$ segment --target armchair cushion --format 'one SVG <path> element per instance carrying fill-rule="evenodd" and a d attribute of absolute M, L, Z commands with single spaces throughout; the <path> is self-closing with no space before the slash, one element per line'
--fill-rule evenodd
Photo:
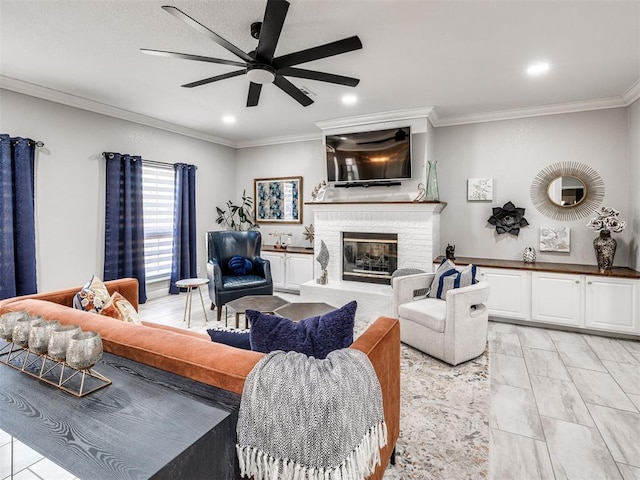
<path fill-rule="evenodd" d="M 471 264 L 461 269 L 457 269 L 455 265 L 451 260 L 445 259 L 435 272 L 435 276 L 427 297 L 445 300 L 448 291 L 456 288 L 460 288 L 472 285 L 476 283 L 476 266 Z"/>
<path fill-rule="evenodd" d="M 245 275 L 250 273 L 252 269 L 252 262 L 248 259 L 239 255 L 234 255 L 228 263 L 229 271 L 234 275 Z"/>
<path fill-rule="evenodd" d="M 444 332 L 446 323 L 447 303 L 443 300 L 428 298 L 400 305 L 398 311 L 400 317 L 414 322 L 437 332 Z"/>
<path fill-rule="evenodd" d="M 228 275 L 222 277 L 222 287 L 226 290 L 242 289 L 256 287 L 260 286 L 267 285 L 267 280 L 263 278 L 256 275 Z"/>

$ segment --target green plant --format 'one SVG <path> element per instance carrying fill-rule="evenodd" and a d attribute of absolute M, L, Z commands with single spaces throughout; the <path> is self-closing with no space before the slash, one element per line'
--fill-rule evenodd
<path fill-rule="evenodd" d="M 226 202 L 227 209 L 224 210 L 217 206 L 216 209 L 218 216 L 216 220 L 217 224 L 225 226 L 231 229 L 240 231 L 256 229 L 260 227 L 253 220 L 253 198 L 246 195 L 246 190 L 243 190 L 241 205 L 234 205 L 230 200 Z"/>

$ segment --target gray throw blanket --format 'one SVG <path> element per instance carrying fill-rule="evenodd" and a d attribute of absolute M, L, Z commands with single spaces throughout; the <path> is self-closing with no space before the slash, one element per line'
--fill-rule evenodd
<path fill-rule="evenodd" d="M 256 480 L 362 480 L 371 474 L 380 463 L 380 449 L 387 444 L 387 432 L 384 416 L 380 384 L 368 357 L 358 350 L 347 348 L 331 352 L 323 361 L 295 352 L 272 351 L 258 362 L 246 379 L 242 396 L 237 427 L 238 443 L 236 447 L 242 476 L 252 477 Z"/>

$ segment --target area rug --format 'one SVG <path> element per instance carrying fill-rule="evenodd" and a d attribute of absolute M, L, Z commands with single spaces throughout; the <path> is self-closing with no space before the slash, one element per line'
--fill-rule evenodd
<path fill-rule="evenodd" d="M 488 478 L 489 438 L 489 412 L 490 390 L 488 362 L 488 352 L 475 360 L 453 367 L 403 344 L 401 348 L 401 409 L 400 436 L 396 448 L 396 466 L 390 465 L 385 472 L 384 480 L 429 480 L 433 479 L 454 480 Z"/>
<path fill-rule="evenodd" d="M 489 462 L 489 434 L 490 387 L 488 350 L 478 358 L 454 367 L 427 355 L 402 343 L 401 348 L 401 404 L 400 435 L 396 447 L 396 465 L 389 465 L 384 476 L 384 480 L 455 480 L 488 478 Z M 366 329 L 371 320 L 357 314 L 354 332 L 356 337 Z"/>

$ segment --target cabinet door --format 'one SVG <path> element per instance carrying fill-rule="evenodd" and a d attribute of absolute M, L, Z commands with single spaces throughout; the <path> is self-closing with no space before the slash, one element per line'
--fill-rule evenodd
<path fill-rule="evenodd" d="M 284 253 L 272 252 L 262 252 L 261 257 L 265 259 L 270 261 L 270 265 L 273 284 L 274 289 L 280 289 L 285 288 L 285 260 Z"/>
<path fill-rule="evenodd" d="M 532 320 L 564 325 L 583 326 L 583 313 L 582 309 L 583 303 L 584 278 L 578 275 L 540 272 L 532 272 Z"/>
<path fill-rule="evenodd" d="M 586 310 L 585 314 L 586 326 L 590 328 L 632 333 L 640 333 L 640 281 L 632 279 L 602 277 L 598 276 L 587 276 L 586 281 Z"/>
<path fill-rule="evenodd" d="M 489 283 L 490 289 L 489 299 L 487 303 L 488 311 L 491 316 L 526 320 L 530 319 L 530 277 L 529 272 L 516 270 L 502 269 L 482 268 L 480 271 L 480 279 Z"/>
<path fill-rule="evenodd" d="M 287 254 L 286 265 L 286 288 L 299 291 L 301 284 L 313 279 L 313 255 L 299 254 Z"/>

